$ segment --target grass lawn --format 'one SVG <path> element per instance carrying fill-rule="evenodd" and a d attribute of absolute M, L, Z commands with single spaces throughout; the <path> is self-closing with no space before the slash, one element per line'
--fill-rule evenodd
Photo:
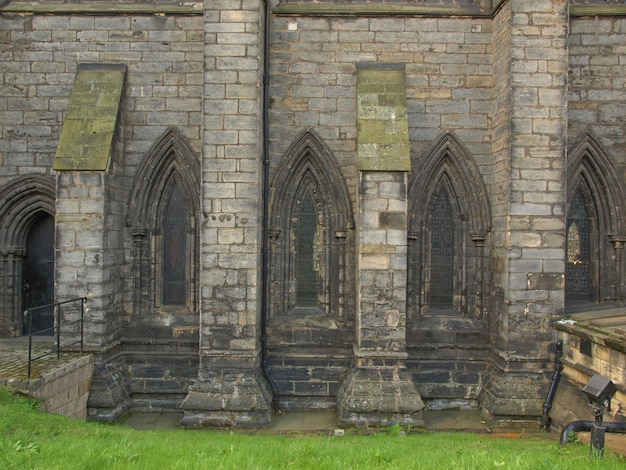
<path fill-rule="evenodd" d="M 140 431 L 118 426 L 82 422 L 38 411 L 37 402 L 12 393 L 9 389 L 0 386 L 0 469 L 151 469 L 317 469 L 577 469 L 626 469 L 626 459 L 608 453 L 603 460 L 589 459 L 589 446 L 575 443 L 562 447 L 553 439 L 549 440 L 543 436 L 512 439 L 486 435 L 462 433 L 442 433 L 404 434 L 396 427 L 371 435 L 361 435 L 356 431 L 341 437 L 316 435 L 282 436 L 201 430 Z"/>

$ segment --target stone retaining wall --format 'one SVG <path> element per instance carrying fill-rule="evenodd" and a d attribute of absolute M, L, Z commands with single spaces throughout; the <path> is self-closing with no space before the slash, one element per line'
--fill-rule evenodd
<path fill-rule="evenodd" d="M 574 314 L 571 319 L 558 322 L 556 326 L 564 346 L 562 380 L 558 387 L 551 418 L 554 425 L 561 428 L 575 420 L 594 420 L 593 409 L 582 390 L 594 374 L 602 375 L 613 382 L 617 389 L 605 416 L 606 421 L 626 422 L 626 372 L 624 366 L 626 362 L 626 344 L 624 340 L 624 328 L 626 317 L 621 309 L 607 309 L 604 313 L 592 312 Z"/>
<path fill-rule="evenodd" d="M 42 410 L 52 413 L 60 414 L 76 419 L 87 419 L 87 403 L 94 366 L 94 359 L 92 355 L 80 357 L 65 363 L 61 367 L 48 371 L 43 371 L 40 378 L 28 380 L 8 380 L 6 385 L 27 391 L 37 398 L 43 400 L 44 404 Z"/>

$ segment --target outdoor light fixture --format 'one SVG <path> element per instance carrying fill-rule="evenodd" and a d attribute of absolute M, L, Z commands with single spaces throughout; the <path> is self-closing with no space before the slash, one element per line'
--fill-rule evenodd
<path fill-rule="evenodd" d="M 606 427 L 602 423 L 605 409 L 610 411 L 610 403 L 611 399 L 615 394 L 617 389 L 611 380 L 598 374 L 594 374 L 584 387 L 583 390 L 594 410 L 595 423 L 591 427 L 590 452 L 593 457 L 602 458 L 604 451 Z"/>
<path fill-rule="evenodd" d="M 593 376 L 584 387 L 583 391 L 589 400 L 590 404 L 596 409 L 600 409 L 603 413 L 605 409 L 610 410 L 610 403 L 611 399 L 616 393 L 617 389 L 611 380 L 598 374 L 594 374 Z M 596 421 L 602 421 L 602 414 L 599 414 L 599 420 L 596 414 Z"/>

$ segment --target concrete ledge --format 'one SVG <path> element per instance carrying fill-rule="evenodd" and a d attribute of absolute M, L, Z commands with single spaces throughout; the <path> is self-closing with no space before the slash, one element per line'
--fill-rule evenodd
<path fill-rule="evenodd" d="M 605 376 L 615 384 L 617 391 L 611 402 L 611 410 L 610 414 L 615 421 L 626 421 L 624 413 L 626 406 L 626 385 L 624 381 L 626 369 L 626 315 L 623 307 L 612 309 L 573 313 L 570 319 L 557 322 L 556 327 L 564 344 L 562 383 L 559 387 L 555 401 L 555 408 L 561 406 L 565 410 L 557 411 L 554 418 L 558 426 L 564 426 L 568 420 L 572 421 L 577 419 L 590 420 L 594 419 L 582 390 L 584 386 L 595 373 Z"/>

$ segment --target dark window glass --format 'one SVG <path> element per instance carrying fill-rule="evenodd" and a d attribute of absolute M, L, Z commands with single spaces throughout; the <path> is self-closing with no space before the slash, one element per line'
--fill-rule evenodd
<path fill-rule="evenodd" d="M 164 285 L 163 304 L 170 305 L 181 305 L 186 303 L 186 297 L 187 238 L 188 226 L 188 219 L 187 210 L 181 192 L 175 187 L 168 202 L 165 215 L 164 232 Z"/>
<path fill-rule="evenodd" d="M 431 246 L 431 274 L 430 303 L 432 307 L 452 307 L 453 303 L 454 253 L 454 227 L 451 208 L 446 192 L 441 188 L 434 198 L 431 232 L 432 237 Z"/>
<path fill-rule="evenodd" d="M 310 190 L 306 190 L 301 202 L 297 224 L 296 257 L 296 302 L 297 306 L 308 307 L 312 307 L 316 306 L 317 294 L 317 255 L 318 250 L 317 243 L 317 216 L 314 201 Z"/>
<path fill-rule="evenodd" d="M 566 269 L 566 295 L 568 301 L 590 301 L 590 225 L 584 197 L 581 189 L 578 189 L 575 194 L 571 202 L 567 220 L 567 237 L 566 256 L 567 260 Z"/>

